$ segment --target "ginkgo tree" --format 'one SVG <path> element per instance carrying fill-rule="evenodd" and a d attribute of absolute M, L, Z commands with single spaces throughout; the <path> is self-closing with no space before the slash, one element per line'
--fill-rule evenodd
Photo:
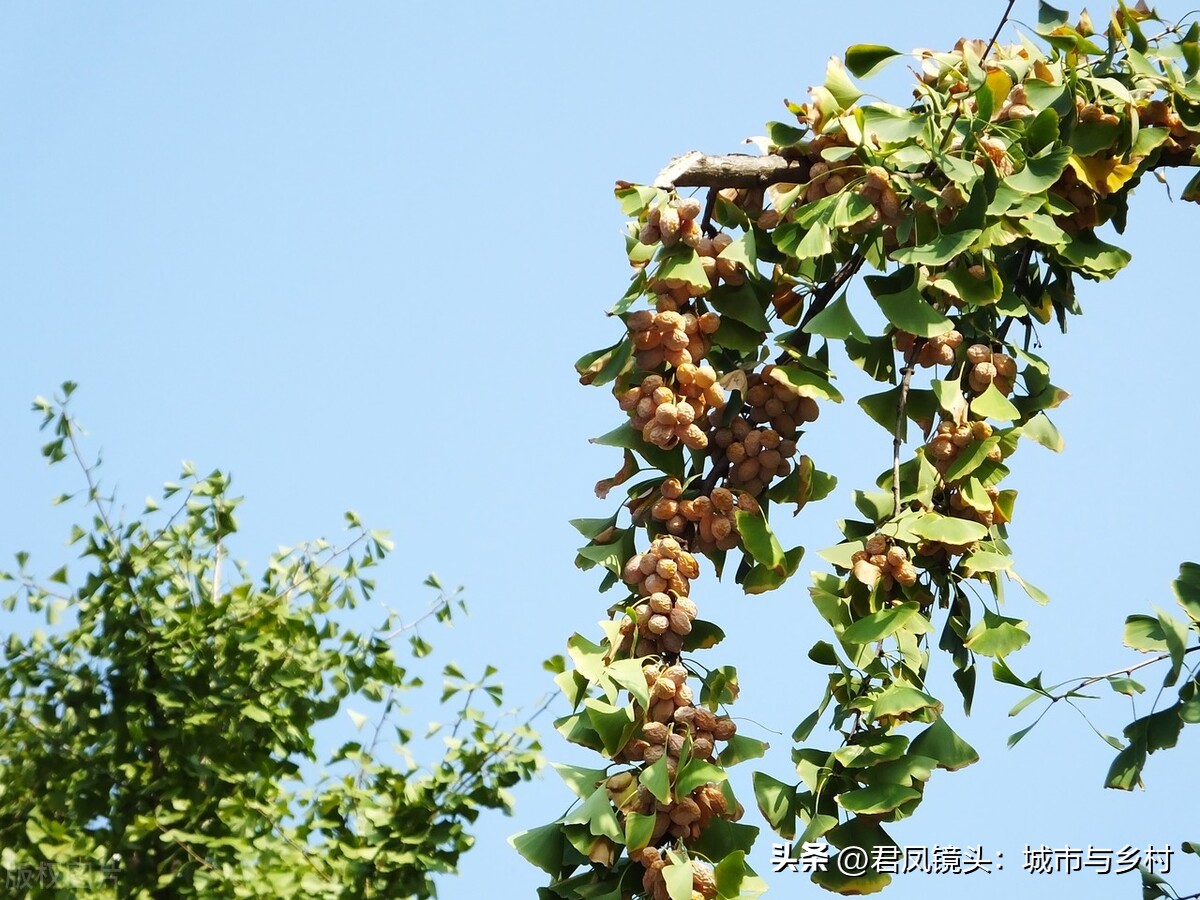
<path fill-rule="evenodd" d="M 1102 22 L 1041 4 L 1035 37 L 1000 43 L 1012 2 L 989 40 L 963 40 L 947 52 L 914 51 L 915 102 L 903 106 L 868 100 L 857 82 L 905 53 L 880 45 L 856 45 L 834 60 L 805 103 L 788 103 L 789 121 L 768 123 L 761 156 L 686 154 L 672 161 L 651 184 L 618 183 L 633 281 L 609 314 L 621 323 L 615 342 L 578 360 L 581 382 L 613 390 L 621 424 L 594 441 L 623 450 L 621 469 L 595 490 L 624 493 L 612 516 L 574 521 L 586 541 L 576 563 L 602 572 L 601 591 L 613 591 L 599 633 L 572 635 L 557 681 L 573 709 L 556 724 L 566 739 L 598 753 L 596 767 L 556 766 L 578 801 L 560 820 L 512 837 L 515 849 L 550 875 L 541 897 L 686 900 L 757 895 L 766 887 L 745 862 L 760 829 L 745 823 L 726 769 L 764 754 L 764 744 L 739 733 L 728 713 L 740 690 L 733 660 L 716 659 L 723 628 L 704 617 L 702 578 L 729 577 L 750 594 L 792 588 L 805 548 L 785 548 L 771 526 L 774 511 L 806 508 L 831 493 L 837 477 L 801 451 L 823 405 L 845 401 L 834 376 L 846 358 L 881 385 L 856 401 L 890 447 L 891 466 L 853 495 L 860 518 L 840 522 L 844 540 L 818 554 L 822 563 L 807 591 L 829 631 L 807 654 L 825 674 L 825 690 L 793 732 L 795 773 L 754 773 L 754 802 L 775 832 L 786 839 L 867 850 L 893 845 L 887 825 L 915 813 L 936 770 L 951 772 L 978 761 L 926 680 L 932 666 L 948 666 L 969 714 L 980 668 L 1050 707 L 1102 679 L 1131 696 L 1142 690 L 1133 671 L 1161 662 L 1179 700 L 1136 719 L 1126 730 L 1107 784 L 1125 790 L 1137 784 L 1148 753 L 1172 746 L 1184 724 L 1200 721 L 1196 656 L 1200 627 L 1200 568 L 1185 564 L 1175 585 L 1181 613 L 1130 616 L 1125 643 L 1154 656 L 1118 672 L 1059 687 L 1017 675 L 1008 659 L 1030 640 L 1026 621 L 998 612 L 1009 584 L 1043 604 L 1047 595 L 1019 575 L 1007 538 L 1019 520 L 1012 459 L 1027 443 L 1062 449 L 1051 413 L 1066 397 L 1034 339 L 1034 328 L 1078 316 L 1077 283 L 1114 278 L 1131 258 L 1099 230 L 1124 231 L 1132 192 L 1143 179 L 1200 163 L 1200 24 L 1168 23 L 1147 7 L 1121 4 Z M 884 889 L 892 876 L 872 868 L 843 873 L 836 854 L 812 879 L 831 891 L 857 895 Z M 869 334 L 847 288 L 864 271 L 865 294 L 887 323 L 882 334 Z M 1199 174 L 1182 191 L 1183 200 L 1200 201 Z M 1145 890 L 1168 896 L 1169 888 L 1150 880 Z"/>
<path fill-rule="evenodd" d="M 11 616 L 19 606 L 48 618 L 49 629 L 11 629 L 0 655 L 0 880 L 5 898 L 379 898 L 436 896 L 435 876 L 456 872 L 459 858 L 473 846 L 472 825 L 484 810 L 512 808 L 511 787 L 531 777 L 541 764 L 540 747 L 528 721 L 502 713 L 503 689 L 490 665 L 465 672 L 452 663 L 444 664 L 441 698 L 448 721 L 422 744 L 404 702 L 422 689 L 421 662 L 434 651 L 419 627 L 422 621 L 449 621 L 466 606 L 433 576 L 426 582 L 438 595 L 423 614 L 404 621 L 395 613 L 366 633 L 346 625 L 345 613 L 372 597 L 375 568 L 392 549 L 391 540 L 347 512 L 348 538 L 341 546 L 322 539 L 275 553 L 257 575 L 230 555 L 239 503 L 224 472 L 201 475 L 191 466 L 138 516 L 124 516 L 119 503 L 104 493 L 67 403 L 76 386 L 67 382 L 58 398 L 34 403 L 50 436 L 42 452 L 52 463 L 77 462 L 81 471 L 79 496 L 91 515 L 69 537 L 81 560 L 42 576 L 28 554 L 17 554 L 18 570 L 0 573 L 3 609 Z M 321 747 L 335 716 L 357 727 L 350 738 L 331 748 Z"/>

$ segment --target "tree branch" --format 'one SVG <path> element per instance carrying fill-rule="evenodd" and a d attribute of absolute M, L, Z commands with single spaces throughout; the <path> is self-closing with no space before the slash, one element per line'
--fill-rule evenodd
<path fill-rule="evenodd" d="M 1138 670 L 1171 658 L 1171 653 L 1163 653 L 1139 663 L 1103 674 L 1089 677 L 1081 680 L 1062 694 L 1047 694 L 1046 696 L 1054 703 L 1064 699 L 1091 685 L 1104 680 L 1121 675 L 1128 676 Z M 1199 644 L 1184 649 L 1184 656 L 1200 649 Z"/>
<path fill-rule="evenodd" d="M 907 400 L 912 378 L 916 367 L 916 359 L 923 341 L 917 340 L 905 356 L 905 363 L 897 406 L 898 416 L 893 439 L 893 463 L 892 467 L 893 481 L 892 489 L 894 504 L 894 515 L 899 515 L 901 499 L 900 474 L 900 456 L 906 430 L 907 408 Z"/>
<path fill-rule="evenodd" d="M 673 159 L 656 177 L 653 186 L 665 189 L 684 187 L 734 188 L 761 187 L 777 183 L 800 182 L 806 180 L 799 162 L 786 159 L 777 155 L 755 156 L 736 154 L 721 156 L 709 156 L 696 150 Z"/>

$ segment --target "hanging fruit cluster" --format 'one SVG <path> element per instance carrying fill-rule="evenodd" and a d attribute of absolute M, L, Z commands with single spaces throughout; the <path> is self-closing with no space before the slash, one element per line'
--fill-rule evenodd
<path fill-rule="evenodd" d="M 1042 603 L 1046 596 L 1016 574 L 1007 540 L 1016 493 L 1002 487 L 1014 452 L 1027 441 L 1061 450 L 1062 439 L 1046 414 L 1065 399 L 1038 353 L 1037 328 L 1079 313 L 1076 282 L 1112 278 L 1130 258 L 1096 233 L 1105 222 L 1124 228 L 1131 191 L 1146 174 L 1200 163 L 1200 27 L 1165 26 L 1151 39 L 1140 29 L 1155 13 L 1121 5 L 1103 36 L 1045 5 L 1038 29 L 1050 48 L 963 40 L 948 52 L 916 51 L 916 101 L 908 109 L 867 101 L 855 82 L 900 53 L 875 44 L 852 47 L 803 104 L 788 103 L 793 121 L 769 123 L 761 157 L 682 157 L 652 187 L 619 183 L 633 283 L 610 312 L 624 323 L 618 342 L 578 360 L 582 383 L 610 386 L 628 420 L 594 442 L 623 449 L 624 465 L 597 488 L 599 495 L 634 480 L 615 514 L 573 522 L 587 541 L 576 562 L 604 570 L 601 590 L 616 589 L 598 643 L 576 634 L 556 679 L 573 710 L 556 724 L 565 738 L 602 754 L 604 769 L 562 768 L 581 804 L 557 822 L 514 837 L 516 848 L 552 875 L 546 897 L 712 898 L 756 895 L 763 887 L 746 862 L 758 829 L 742 823 L 725 767 L 763 754 L 766 745 L 738 732 L 727 710 L 739 694 L 736 670 L 698 662 L 724 635 L 693 600 L 693 583 L 708 566 L 755 594 L 779 589 L 797 570 L 804 548 L 784 549 L 772 526 L 772 509 L 823 499 L 837 483 L 798 450 L 822 403 L 844 399 L 832 382 L 835 351 L 885 387 L 858 399 L 861 409 L 885 430 L 890 462 L 873 489 L 853 493 L 861 518 L 842 520 L 843 541 L 819 554 L 834 571 L 814 573 L 810 596 L 831 631 L 806 656 L 825 671 L 823 699 L 794 732 L 797 783 L 755 773 L 758 810 L 782 837 L 870 848 L 893 843 L 884 826 L 913 813 L 935 768 L 954 771 L 978 757 L 952 729 L 943 703 L 925 690 L 935 647 L 944 650 L 969 713 L 979 657 L 1006 657 L 1029 639 L 1025 623 L 981 607 L 966 587 L 971 581 L 999 596 L 1007 579 Z M 885 872 L 841 873 L 836 855 L 813 879 L 830 890 L 853 894 L 879 890 L 891 880 Z M 869 335 L 851 309 L 865 299 L 887 322 L 882 334 Z M 829 723 L 834 746 L 805 743 L 822 721 Z M 1185 200 L 1200 200 L 1200 175 L 1181 192 Z M 869 266 L 859 297 L 847 287 Z M 706 190 L 689 197 L 681 184 Z"/>

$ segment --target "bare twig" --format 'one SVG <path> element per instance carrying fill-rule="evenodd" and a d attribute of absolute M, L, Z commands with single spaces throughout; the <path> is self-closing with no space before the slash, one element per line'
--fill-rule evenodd
<path fill-rule="evenodd" d="M 76 438 L 74 423 L 68 422 L 68 437 L 72 453 L 83 472 L 89 489 L 89 501 L 95 505 L 98 514 L 107 532 L 111 535 L 116 535 L 110 519 L 109 511 L 99 493 L 99 486 L 93 476 L 95 466 L 90 466 L 84 461 L 81 449 Z"/>
<path fill-rule="evenodd" d="M 986 59 L 994 47 L 1004 26 L 1007 23 L 1016 0 L 1008 0 L 1006 8 L 998 24 L 981 57 L 981 61 Z M 965 101 L 961 100 L 956 106 L 940 143 L 940 148 L 944 149 L 950 140 L 955 125 L 961 116 Z M 930 167 L 935 167 L 936 163 L 931 161 Z"/>
<path fill-rule="evenodd" d="M 906 354 L 897 406 L 897 420 L 893 440 L 893 484 L 892 488 L 894 504 L 893 515 L 899 515 L 901 499 L 900 472 L 900 461 L 901 449 L 906 431 L 907 409 L 907 401 L 912 379 L 916 366 L 916 358 L 924 341 L 918 339 Z"/>
<path fill-rule="evenodd" d="M 695 150 L 671 161 L 655 178 L 654 186 L 666 189 L 689 187 L 726 188 L 764 187 L 771 184 L 803 181 L 803 171 L 797 162 L 776 155 L 756 156 L 737 154 L 710 156 Z"/>
<path fill-rule="evenodd" d="M 701 222 L 701 228 L 704 234 L 710 238 L 714 237 L 717 231 L 711 222 L 719 190 L 715 187 L 711 187 L 708 191 Z"/>
<path fill-rule="evenodd" d="M 328 882 L 333 881 L 332 873 L 318 864 L 316 859 L 299 843 L 286 832 L 280 823 L 259 806 L 251 804 L 251 808 L 266 820 L 270 825 L 273 831 L 279 835 L 286 843 L 302 855 L 311 869 L 323 879 Z"/>
<path fill-rule="evenodd" d="M 1138 670 L 1171 658 L 1171 653 L 1163 653 L 1134 665 L 1083 679 L 1061 694 L 1047 694 L 1048 699 L 1053 703 L 1064 699 L 1093 684 L 1121 675 L 1127 676 Z M 1200 649 L 1200 644 L 1185 649 L 1184 654 L 1189 654 Z"/>

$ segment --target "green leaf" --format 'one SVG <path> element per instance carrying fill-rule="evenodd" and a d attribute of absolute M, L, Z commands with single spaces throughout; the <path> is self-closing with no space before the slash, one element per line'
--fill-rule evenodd
<path fill-rule="evenodd" d="M 720 860 L 714 867 L 713 875 L 720 898 L 739 898 L 739 900 L 754 900 L 767 890 L 767 884 L 755 875 L 754 871 L 745 863 L 746 851 L 736 850 L 723 855 L 711 857 Z"/>
<path fill-rule="evenodd" d="M 732 317 L 722 317 L 719 328 L 712 336 L 713 345 L 745 354 L 757 352 L 763 342 L 764 334 Z"/>
<path fill-rule="evenodd" d="M 707 298 L 713 307 L 724 316 L 730 317 L 760 332 L 767 332 L 772 328 L 766 317 L 764 306 L 750 285 L 744 283 L 736 287 L 722 285 L 711 291 Z"/>
<path fill-rule="evenodd" d="M 614 809 L 605 787 L 601 785 L 584 802 L 562 818 L 561 822 L 565 825 L 587 825 L 590 833 L 595 836 L 602 836 L 614 841 L 623 841 L 624 833 L 619 823 Z"/>
<path fill-rule="evenodd" d="M 860 398 L 859 405 L 871 419 L 882 427 L 892 436 L 896 433 L 899 415 L 899 399 L 902 387 L 897 386 L 892 389 Z M 907 428 L 900 433 L 902 439 L 907 435 Z"/>
<path fill-rule="evenodd" d="M 904 247 L 892 252 L 889 258 L 904 265 L 920 264 L 932 266 L 942 266 L 956 258 L 971 246 L 982 234 L 982 229 L 968 229 L 954 232 L 945 231 L 931 240 L 909 247 Z M 888 310 L 884 308 L 885 315 L 895 324 Z M 949 330 L 952 325 L 934 333 L 939 334 Z M 934 336 L 916 332 L 911 332 L 927 336 Z"/>
<path fill-rule="evenodd" d="M 1131 697 L 1137 694 L 1144 693 L 1145 689 L 1143 685 L 1131 678 L 1126 676 L 1114 676 L 1107 679 L 1110 686 L 1114 691 Z"/>
<path fill-rule="evenodd" d="M 615 754 L 626 744 L 634 729 L 634 721 L 632 709 L 628 707 L 617 707 L 598 699 L 586 699 L 584 705 L 587 719 L 600 738 L 606 753 L 611 756 Z"/>
<path fill-rule="evenodd" d="M 622 213 L 627 216 L 636 216 L 649 207 L 656 198 L 666 195 L 660 189 L 645 185 L 633 185 L 622 183 L 617 186 L 615 194 L 620 203 Z"/>
<path fill-rule="evenodd" d="M 747 269 L 753 271 L 757 264 L 755 240 L 753 231 L 748 230 L 740 236 L 734 239 L 725 249 L 720 252 L 719 257 L 741 265 Z"/>
<path fill-rule="evenodd" d="M 654 827 L 656 823 L 656 815 L 647 815 L 631 812 L 626 815 L 624 830 L 624 839 L 628 852 L 634 853 L 649 845 L 652 838 Z"/>
<path fill-rule="evenodd" d="M 902 628 L 917 634 L 924 634 L 931 630 L 928 620 L 921 615 L 919 605 L 915 602 L 910 602 L 878 611 L 856 621 L 846 629 L 841 638 L 844 643 L 861 645 L 884 639 Z"/>
<path fill-rule="evenodd" d="M 710 859 L 722 859 L 730 853 L 736 852 L 749 853 L 759 833 L 758 827 L 737 823 L 733 823 L 723 819 L 714 819 L 698 840 L 689 843 L 689 850 Z"/>
<path fill-rule="evenodd" d="M 1136 614 L 1127 617 L 1125 625 L 1123 643 L 1132 649 L 1142 652 L 1151 652 L 1160 653 L 1168 650 L 1166 635 L 1161 622 L 1158 618 L 1146 615 Z"/>
<path fill-rule="evenodd" d="M 714 623 L 700 619 L 693 621 L 692 631 L 684 639 L 684 650 L 690 652 L 698 650 L 710 649 L 718 644 L 725 636 L 723 630 Z"/>
<path fill-rule="evenodd" d="M 985 609 L 983 620 L 972 629 L 964 645 L 974 652 L 987 657 L 1002 657 L 1021 649 L 1030 639 L 1025 621 L 1002 616 Z"/>
<path fill-rule="evenodd" d="M 939 768 L 954 771 L 965 767 L 979 760 L 979 754 L 950 727 L 944 718 L 940 718 L 915 737 L 909 748 L 911 754 L 925 756 L 935 760 Z"/>
<path fill-rule="evenodd" d="M 835 402 L 842 402 L 843 398 L 842 394 L 825 378 L 812 371 L 794 366 L 775 366 L 772 372 L 772 377 L 781 384 L 786 384 L 800 396 L 818 400 L 831 400 Z"/>
<path fill-rule="evenodd" d="M 720 784 L 727 780 L 727 775 L 723 768 L 706 761 L 694 758 L 677 772 L 675 784 L 676 793 L 681 796 L 686 796 L 699 787 L 708 783 Z"/>
<path fill-rule="evenodd" d="M 916 519 L 911 526 L 913 532 L 925 539 L 955 546 L 967 545 L 984 539 L 988 532 L 986 527 L 977 522 L 942 515 L 930 512 L 923 514 Z"/>
<path fill-rule="evenodd" d="M 841 108 L 848 109 L 862 96 L 862 92 L 855 86 L 848 76 L 842 61 L 835 57 L 831 57 L 827 65 L 825 86 Z"/>
<path fill-rule="evenodd" d="M 608 663 L 604 670 L 604 675 L 623 687 L 628 691 L 642 708 L 648 708 L 650 704 L 649 697 L 649 691 L 642 668 L 642 659 L 624 659 Z"/>
<path fill-rule="evenodd" d="M 552 763 L 552 767 L 570 789 L 581 799 L 585 799 L 593 794 L 598 786 L 606 777 L 606 769 L 592 769 L 560 763 Z"/>
<path fill-rule="evenodd" d="M 1034 194 L 1044 192 L 1059 179 L 1068 162 L 1072 151 L 1070 147 L 1063 146 L 1039 158 L 1028 159 L 1024 168 L 1014 174 L 1008 176 L 1003 180 L 1006 186 L 1026 194 Z"/>
<path fill-rule="evenodd" d="M 1159 622 L 1162 629 L 1165 643 L 1171 659 L 1171 667 L 1163 682 L 1164 686 L 1170 686 L 1176 683 L 1183 664 L 1188 636 L 1188 630 L 1185 624 L 1156 607 Z"/>
<path fill-rule="evenodd" d="M 872 135 L 884 144 L 900 144 L 922 137 L 928 124 L 929 115 L 918 115 L 909 110 L 883 103 L 873 103 L 863 108 L 863 132 L 867 135 Z"/>
<path fill-rule="evenodd" d="M 753 567 L 741 582 L 744 592 L 753 595 L 764 593 L 782 586 L 788 579 L 794 575 L 804 555 L 804 547 L 798 546 L 786 552 L 783 570 L 779 571 L 760 564 Z"/>
<path fill-rule="evenodd" d="M 1033 120 L 1028 122 L 1025 129 L 1025 140 L 1031 154 L 1039 153 L 1059 137 L 1059 116 L 1053 108 L 1045 108 L 1040 111 Z"/>
<path fill-rule="evenodd" d="M 767 568 L 781 575 L 785 570 L 785 555 L 781 545 L 761 512 L 754 513 L 736 509 L 735 514 L 737 527 L 744 547 L 755 560 Z"/>
<path fill-rule="evenodd" d="M 903 54 L 885 45 L 871 44 L 857 44 L 848 48 L 845 54 L 845 66 L 851 73 L 860 78 L 867 77 L 873 74 L 888 61 Z"/>
<path fill-rule="evenodd" d="M 796 785 L 785 784 L 761 772 L 754 772 L 752 777 L 753 787 L 757 805 L 761 813 L 777 834 L 786 840 L 792 840 L 796 834 L 795 828 L 797 809 Z"/>
<path fill-rule="evenodd" d="M 993 384 L 989 384 L 987 388 L 983 393 L 971 400 L 970 407 L 972 415 L 982 418 L 988 418 L 999 421 L 1013 421 L 1020 418 L 1020 412 Z"/>
<path fill-rule="evenodd" d="M 1111 765 L 1105 781 L 1105 787 L 1122 790 L 1130 791 L 1141 783 L 1140 773 L 1146 762 L 1146 751 L 1144 745 L 1136 744 L 1131 744 L 1119 753 Z"/>
<path fill-rule="evenodd" d="M 509 837 L 508 842 L 519 854 L 532 864 L 555 878 L 559 877 L 562 869 L 565 849 L 563 830 L 560 823 L 557 822 L 523 831 Z"/>
<path fill-rule="evenodd" d="M 811 225 L 789 254 L 799 260 L 803 260 L 821 257 L 831 252 L 832 248 L 832 232 L 830 227 L 822 221 L 817 221 Z M 787 246 L 780 240 L 780 249 L 785 252 L 790 252 L 784 247 Z"/>
<path fill-rule="evenodd" d="M 671 795 L 670 778 L 667 767 L 667 758 L 665 754 L 652 764 L 644 768 L 639 778 L 639 782 L 648 789 L 659 802 L 668 803 Z"/>
<path fill-rule="evenodd" d="M 661 874 L 665 883 L 670 900 L 691 900 L 692 896 L 693 872 L 690 863 L 681 862 L 668 865 L 661 870 Z"/>
<path fill-rule="evenodd" d="M 680 279 L 701 290 L 707 292 L 710 288 L 710 282 L 696 251 L 688 247 L 676 248 L 663 256 L 656 276 L 661 280 L 674 279 Z"/>
<path fill-rule="evenodd" d="M 893 811 L 903 804 L 921 797 L 921 792 L 912 788 L 894 784 L 881 784 L 846 792 L 835 796 L 839 806 L 853 813 L 865 815 L 876 815 L 885 814 Z"/>
<path fill-rule="evenodd" d="M 678 446 L 669 451 L 650 444 L 643 440 L 641 433 L 627 422 L 605 434 L 589 441 L 594 444 L 632 449 L 648 463 L 664 472 L 680 477 L 684 476 L 684 462 L 682 450 Z"/>
<path fill-rule="evenodd" d="M 964 571 L 969 574 L 984 572 L 999 572 L 1006 571 L 1012 564 L 1012 559 L 1009 555 L 988 551 L 975 551 L 962 558 L 961 565 Z"/>
<path fill-rule="evenodd" d="M 803 330 L 808 333 L 831 339 L 843 340 L 850 336 L 865 341 L 867 337 L 849 309 L 845 294 L 842 294 L 839 298 L 815 316 L 805 325 Z"/>
<path fill-rule="evenodd" d="M 789 124 L 772 121 L 767 123 L 767 135 L 772 144 L 781 148 L 790 147 L 800 143 L 807 137 L 809 132 L 805 129 L 799 128 Z"/>
<path fill-rule="evenodd" d="M 590 540 L 602 533 L 615 524 L 616 516 L 607 518 L 578 518 L 569 520 L 569 524 L 573 526 L 581 535 Z"/>
<path fill-rule="evenodd" d="M 1177 601 L 1193 622 L 1200 623 L 1200 565 L 1190 562 L 1181 565 L 1179 577 L 1172 582 L 1172 589 Z"/>
<path fill-rule="evenodd" d="M 718 761 L 721 766 L 729 767 L 747 760 L 763 757 L 769 747 L 768 743 L 744 736 L 736 733 L 730 738 L 725 747 L 718 757 Z"/>
<path fill-rule="evenodd" d="M 1180 196 L 1182 200 L 1190 202 L 1200 203 L 1200 173 L 1196 173 L 1188 182 L 1185 186 Z"/>
<path fill-rule="evenodd" d="M 1017 582 L 1031 599 L 1040 604 L 1044 605 L 1048 603 L 1050 599 L 1048 595 L 1039 588 L 1025 580 L 1014 571 L 1010 569 L 1007 573 L 1009 578 Z"/>
<path fill-rule="evenodd" d="M 943 704 L 932 696 L 916 688 L 901 682 L 893 682 L 877 695 L 871 704 L 869 714 L 872 720 L 882 723 L 916 721 L 933 722 L 941 713 Z"/>
<path fill-rule="evenodd" d="M 953 330 L 953 324 L 926 301 L 916 287 L 916 270 L 908 267 L 891 276 L 869 276 L 864 280 L 889 323 L 902 330 L 921 337 L 933 337 Z"/>
<path fill-rule="evenodd" d="M 1043 413 L 1039 413 L 1021 426 L 1021 435 L 1030 438 L 1045 447 L 1055 452 L 1060 452 L 1064 449 L 1065 443 L 1062 435 L 1050 419 Z"/>
<path fill-rule="evenodd" d="M 1127 265 L 1131 258 L 1130 254 L 1124 250 L 1101 240 L 1091 231 L 1083 231 L 1057 251 L 1058 255 L 1079 269 L 1084 275 L 1097 279 L 1109 279 Z"/>

